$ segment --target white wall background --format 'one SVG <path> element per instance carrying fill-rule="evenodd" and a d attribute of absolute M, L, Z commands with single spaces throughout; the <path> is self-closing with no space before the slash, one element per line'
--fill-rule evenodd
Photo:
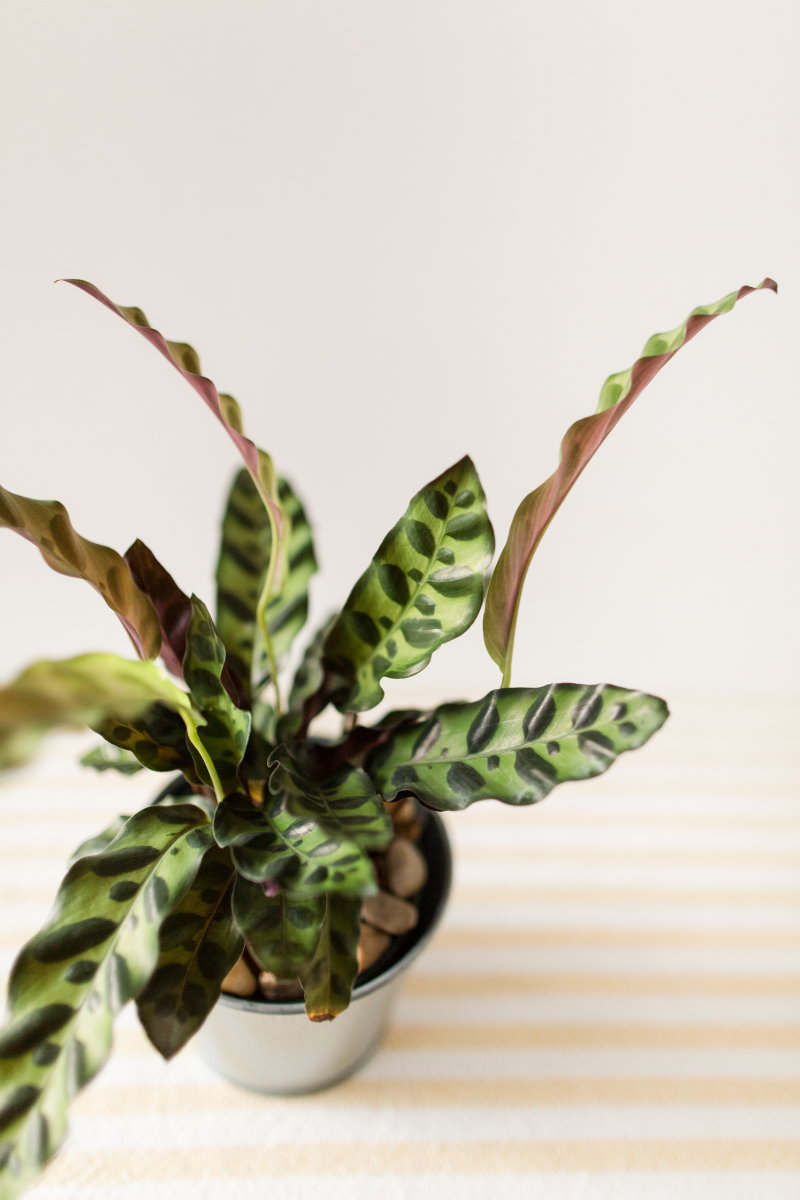
<path fill-rule="evenodd" d="M 708 329 L 661 374 L 601 450 L 548 533 L 530 574 L 518 638 L 515 683 L 600 679 L 660 691 L 798 692 L 798 166 L 797 5 L 785 0 L 678 0 L 667 7 L 627 0 L 140 0 L 134 5 L 37 0 L 4 7 L 0 31 L 2 428 L 0 481 L 14 492 L 64 500 L 80 533 L 121 550 L 141 535 L 186 588 L 210 598 L 218 515 L 236 453 L 195 394 L 122 322 L 56 277 L 88 277 L 121 303 L 141 305 L 159 330 L 198 347 L 206 373 L 241 400 L 249 431 L 302 490 L 316 525 L 323 573 L 313 588 L 318 616 L 341 601 L 413 491 L 467 451 L 478 463 L 500 541 L 518 501 L 552 471 L 565 427 L 593 409 L 604 376 L 630 365 L 650 333 L 676 326 L 691 308 L 771 273 L 782 294 L 753 296 Z M 2 533 L 2 677 L 32 658 L 128 646 L 117 620 L 86 585 L 50 574 L 31 545 Z M 476 696 L 498 680 L 476 628 L 438 653 L 427 679 Z"/>

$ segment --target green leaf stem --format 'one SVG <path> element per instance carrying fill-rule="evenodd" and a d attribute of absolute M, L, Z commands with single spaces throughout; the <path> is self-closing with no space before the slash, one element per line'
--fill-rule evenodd
<path fill-rule="evenodd" d="M 345 689 L 333 698 L 339 710 L 364 711 L 377 705 L 385 695 L 379 681 L 384 677 L 405 678 L 424 669 L 436 648 L 463 633 L 475 620 L 483 598 L 484 577 L 494 550 L 493 532 L 486 511 L 484 494 L 472 461 L 466 456 L 415 495 L 405 514 L 385 538 L 364 575 L 357 582 L 325 644 L 325 665 L 348 681 Z"/>
<path fill-rule="evenodd" d="M 191 596 L 192 614 L 186 637 L 187 644 L 183 667 L 185 681 L 195 703 L 203 714 L 205 722 L 198 735 L 216 769 L 224 795 L 238 788 L 237 771 L 246 749 L 250 730 L 250 714 L 237 708 L 233 703 L 222 682 L 222 674 L 225 661 L 225 649 L 215 630 L 206 606 L 195 596 Z"/>
<path fill-rule="evenodd" d="M 197 807 L 150 807 L 134 815 L 104 852 L 77 860 L 63 881 L 47 926 L 24 947 L 11 973 L 8 1020 L 0 1035 L 0 1198 L 10 1200 L 27 1186 L 60 1144 L 66 1129 L 66 1104 L 98 1071 L 109 1055 L 113 1017 L 128 1000 L 136 997 L 148 981 L 158 958 L 158 931 L 164 916 L 184 895 L 211 840 L 211 827 Z"/>
<path fill-rule="evenodd" d="M 715 318 L 732 310 L 738 299 L 761 289 L 777 291 L 776 283 L 768 278 L 755 288 L 747 286 L 729 294 L 715 304 L 696 308 L 682 325 L 667 333 L 657 334 L 649 339 L 640 357 L 629 370 L 612 375 L 604 383 L 595 414 L 572 424 L 562 442 L 560 463 L 554 474 L 521 502 L 512 521 L 507 541 L 494 570 L 487 595 L 484 617 L 484 639 L 490 655 L 503 672 L 503 687 L 510 683 L 515 632 L 524 581 L 532 558 L 548 526 L 574 484 L 599 447 L 645 387 L 682 347 Z"/>
<path fill-rule="evenodd" d="M 183 897 L 162 922 L 159 933 L 159 956 L 155 970 L 137 1002 L 139 1017 L 149 1039 L 164 1058 L 169 1059 L 182 1048 L 202 1024 L 219 997 L 222 982 L 242 953 L 244 941 L 232 918 L 231 903 L 235 874 L 229 851 L 213 844 L 206 852 L 193 881 Z"/>
<path fill-rule="evenodd" d="M 325 911 L 313 960 L 309 969 L 302 977 L 307 1015 L 314 1022 L 331 1020 L 348 1007 L 358 970 L 356 951 L 359 939 L 361 903 L 360 899 L 329 892 L 325 899 Z"/>
<path fill-rule="evenodd" d="M 377 749 L 366 768 L 386 801 L 403 792 L 410 792 L 430 808 L 441 810 L 463 809 L 478 800 L 491 798 L 515 805 L 528 805 L 543 799 L 559 783 L 593 777 L 607 771 L 620 753 L 641 747 L 664 722 L 669 714 L 663 699 L 610 685 L 582 685 L 561 683 L 538 688 L 498 689 L 475 703 L 442 704 L 425 721 L 414 726 L 401 726 L 387 744 Z"/>
<path fill-rule="evenodd" d="M 14 494 L 0 487 L 0 527 L 9 528 L 37 546 L 46 563 L 57 573 L 83 579 L 92 585 L 121 620 L 139 657 L 150 660 L 159 654 L 161 638 L 158 618 L 148 598 L 137 588 L 125 559 L 112 549 L 85 539 L 74 530 L 65 506 L 58 501 L 40 501 Z"/>
<path fill-rule="evenodd" d="M 298 979 L 310 968 L 319 939 L 325 908 L 324 896 L 296 898 L 279 891 L 275 896 L 267 896 L 262 886 L 238 875 L 234 886 L 233 905 L 234 920 L 246 939 L 249 948 L 263 970 L 270 971 L 280 980 Z"/>

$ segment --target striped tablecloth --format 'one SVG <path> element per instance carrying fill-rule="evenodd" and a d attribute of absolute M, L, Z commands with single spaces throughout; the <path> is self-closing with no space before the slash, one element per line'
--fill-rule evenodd
<path fill-rule="evenodd" d="M 129 1010 L 121 1017 L 112 1061 L 74 1105 L 69 1142 L 30 1194 L 36 1200 L 382 1200 L 697 1200 L 796 1200 L 800 1195 L 800 786 L 797 741 L 800 701 L 719 701 L 673 703 L 674 717 L 646 750 L 624 757 L 602 780 L 565 787 L 535 809 L 518 811 L 488 802 L 448 819 L 457 860 L 455 893 L 441 932 L 408 978 L 392 1030 L 379 1054 L 357 1077 L 325 1093 L 285 1101 L 252 1094 L 218 1080 L 189 1047 L 167 1066 L 150 1049 Z M 40 763 L 1 784 L 2 966 L 43 920 L 69 850 L 116 811 L 130 811 L 152 793 L 152 779 L 98 777 L 71 766 L 74 739 L 53 741 Z"/>

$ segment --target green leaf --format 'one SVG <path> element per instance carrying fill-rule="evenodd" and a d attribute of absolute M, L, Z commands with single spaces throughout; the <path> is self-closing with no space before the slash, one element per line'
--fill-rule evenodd
<path fill-rule="evenodd" d="M 98 591 L 106 603 L 119 617 L 130 637 L 136 651 L 143 659 L 154 659 L 159 653 L 161 638 L 158 618 L 149 600 L 136 586 L 127 563 L 116 551 L 83 538 L 74 530 L 65 506 L 58 501 L 40 501 L 13 494 L 0 486 L 0 527 L 10 528 L 37 546 L 45 561 L 55 572 L 86 580 Z"/>
<path fill-rule="evenodd" d="M 164 916 L 183 896 L 211 839 L 210 826 L 197 807 L 148 808 L 134 815 L 104 852 L 76 861 L 62 884 L 46 927 L 23 949 L 13 969 L 9 987 L 9 1017 L 0 1037 L 0 1196 L 7 1200 L 26 1187 L 64 1139 L 67 1102 L 100 1070 L 110 1051 L 112 1020 L 120 1008 L 144 988 L 158 958 L 158 931 Z"/>
<path fill-rule="evenodd" d="M 303 727 L 306 717 L 306 704 L 322 690 L 325 679 L 325 671 L 323 663 L 323 650 L 325 641 L 337 618 L 333 615 L 327 618 L 315 634 L 311 642 L 307 647 L 295 674 L 288 699 L 288 711 L 279 719 L 277 733 L 278 741 L 288 741 L 294 738 Z"/>
<path fill-rule="evenodd" d="M 127 660 L 112 654 L 91 654 L 60 661 L 42 661 L 27 668 L 10 684 L 0 690 L 0 767 L 17 766 L 27 761 L 46 732 L 57 726 L 68 725 L 97 727 L 106 720 L 127 722 L 148 711 L 155 700 L 182 714 L 182 720 L 196 721 L 199 715 L 195 713 L 189 696 L 180 689 L 153 663 Z"/>
<path fill-rule="evenodd" d="M 356 952 L 360 934 L 361 900 L 329 892 L 325 900 L 325 912 L 312 965 L 302 978 L 305 995 L 306 1012 L 311 1020 L 316 1022 L 330 1020 L 348 1007 L 358 970 Z"/>
<path fill-rule="evenodd" d="M 106 743 L 101 743 L 79 759 L 81 765 L 91 768 L 100 773 L 111 770 L 127 776 L 137 773 L 142 769 L 142 765 L 130 751 L 111 746 Z"/>
<path fill-rule="evenodd" d="M 483 599 L 484 579 L 494 548 L 493 532 L 485 509 L 485 497 L 473 464 L 467 456 L 420 491 L 412 500 L 406 513 L 383 541 L 366 573 L 359 579 L 325 644 L 325 665 L 346 679 L 348 686 L 333 699 L 340 710 L 363 711 L 378 705 L 384 694 L 379 682 L 383 677 L 404 678 L 424 669 L 436 648 L 463 633 L 473 623 Z"/>
<path fill-rule="evenodd" d="M 219 997 L 223 980 L 241 955 L 245 942 L 232 920 L 231 903 L 235 874 L 229 851 L 213 845 L 206 851 L 195 878 L 183 898 L 164 919 L 159 932 L 159 956 L 156 968 L 137 1002 L 139 1017 L 152 1044 L 167 1060 L 179 1051 L 200 1027 Z"/>
<path fill-rule="evenodd" d="M 270 597 L 266 611 L 267 626 L 277 661 L 281 660 L 290 650 L 295 637 L 305 624 L 308 616 L 308 591 L 310 579 L 318 569 L 313 542 L 312 532 L 302 504 L 285 479 L 278 482 L 278 493 L 288 527 L 279 588 Z M 259 688 L 270 679 L 268 657 L 260 631 L 255 629 L 255 667 Z"/>
<path fill-rule="evenodd" d="M 269 677 L 268 661 L 256 620 L 257 605 L 265 584 L 272 543 L 271 527 L 265 506 L 249 474 L 240 470 L 234 481 L 223 521 L 221 549 L 217 569 L 217 630 L 227 650 L 229 666 L 250 697 L 254 661 L 261 686 Z M 301 503 L 285 480 L 279 480 L 278 495 L 289 525 L 280 582 L 270 599 L 266 610 L 267 624 L 276 657 L 284 656 L 307 619 L 309 579 L 317 569 L 310 526 Z"/>
<path fill-rule="evenodd" d="M 209 783 L 207 772 L 198 774 L 193 757 L 188 748 L 185 725 L 181 719 L 164 705 L 155 704 L 138 720 L 124 721 L 113 718 L 92 727 L 110 743 L 129 753 L 147 769 L 160 772 L 182 771 L 192 784 Z"/>
<path fill-rule="evenodd" d="M 257 883 L 271 881 L 293 895 L 316 896 L 332 889 L 352 895 L 370 894 L 377 889 L 370 859 L 351 837 L 330 827 L 308 813 L 308 805 L 299 803 L 295 795 L 266 793 L 262 807 L 258 807 L 242 792 L 227 797 L 217 808 L 214 823 L 214 833 L 218 844 L 231 847 L 235 867 L 246 878 Z"/>
<path fill-rule="evenodd" d="M 345 766 L 318 782 L 311 779 L 296 756 L 285 746 L 280 746 L 271 754 L 270 763 L 274 768 L 269 780 L 269 791 L 274 794 L 283 794 L 290 798 L 292 811 L 297 814 L 311 817 L 325 825 L 332 834 L 352 839 L 361 849 L 380 850 L 387 847 L 392 838 L 392 823 L 367 774 L 360 768 Z"/>
<path fill-rule="evenodd" d="M 71 866 L 81 858 L 99 853 L 106 849 L 122 830 L 129 819 L 130 815 L 118 815 L 99 833 L 83 841 L 76 849 L 68 860 L 68 866 Z"/>
<path fill-rule="evenodd" d="M 452 703 L 439 706 L 424 723 L 400 728 L 388 743 L 375 752 L 366 767 L 384 798 L 391 801 L 399 792 L 411 792 L 428 807 L 440 810 L 463 809 L 475 801 L 491 798 L 519 806 L 542 800 L 559 783 L 593 777 L 606 771 L 620 753 L 640 747 L 659 729 L 669 715 L 665 702 L 657 697 L 609 685 L 554 684 L 546 687 L 495 690 L 475 703 Z"/>
<path fill-rule="evenodd" d="M 522 501 L 512 521 L 507 542 L 497 562 L 488 591 L 484 619 L 484 638 L 488 652 L 503 672 L 503 686 L 509 685 L 516 626 L 524 581 L 532 558 L 549 524 L 588 462 L 640 393 L 677 351 L 717 316 L 730 311 L 739 299 L 759 289 L 778 290 L 773 280 L 766 279 L 756 288 L 745 286 L 714 304 L 694 309 L 685 322 L 674 330 L 650 337 L 640 357 L 629 370 L 610 376 L 603 385 L 596 413 L 573 424 L 562 441 L 560 463 L 553 475 Z"/>
<path fill-rule="evenodd" d="M 233 897 L 233 913 L 235 922 L 247 941 L 247 945 L 263 970 L 270 971 L 280 980 L 299 978 L 309 969 L 318 943 L 326 902 L 323 896 L 299 898 L 291 897 L 279 891 L 275 896 L 266 896 L 262 885 L 237 875 Z"/>
<path fill-rule="evenodd" d="M 185 680 L 195 703 L 205 717 L 205 723 L 199 733 L 200 739 L 216 768 L 224 793 L 228 794 L 238 788 L 237 771 L 246 749 L 250 730 L 250 714 L 235 707 L 222 682 L 222 673 L 225 662 L 225 649 L 215 630 L 206 606 L 195 596 L 191 596 L 192 615 L 187 631 L 187 646 L 183 666 Z"/>

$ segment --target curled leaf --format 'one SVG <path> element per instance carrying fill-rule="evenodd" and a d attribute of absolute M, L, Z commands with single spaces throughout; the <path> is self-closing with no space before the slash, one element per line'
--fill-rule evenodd
<path fill-rule="evenodd" d="M 137 654 L 144 659 L 154 659 L 159 653 L 161 638 L 158 618 L 149 599 L 137 588 L 126 560 L 111 548 L 89 541 L 75 532 L 65 506 L 57 501 L 40 501 L 14 494 L 0 487 L 0 526 L 11 529 L 36 545 L 48 565 L 58 573 L 86 580 L 99 592 L 108 606 L 117 614 L 130 637 Z"/>
<path fill-rule="evenodd" d="M 487 594 L 484 618 L 484 639 L 490 655 L 502 670 L 504 687 L 509 683 L 516 625 L 523 586 L 530 562 L 548 525 L 583 470 L 605 439 L 644 388 L 678 351 L 713 319 L 732 310 L 738 299 L 761 289 L 777 291 L 776 283 L 767 277 L 756 288 L 745 286 L 714 304 L 696 308 L 682 325 L 667 333 L 657 334 L 649 339 L 640 357 L 630 369 L 610 376 L 603 385 L 595 414 L 573 423 L 562 441 L 560 463 L 553 475 L 522 501 L 513 518 L 506 544 L 497 562 Z"/>

